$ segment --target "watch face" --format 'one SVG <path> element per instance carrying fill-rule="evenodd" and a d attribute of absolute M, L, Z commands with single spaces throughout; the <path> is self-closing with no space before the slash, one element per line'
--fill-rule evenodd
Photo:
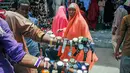
<path fill-rule="evenodd" d="M 78 67 L 75 63 L 73 66 L 74 69 L 77 69 Z"/>
<path fill-rule="evenodd" d="M 49 61 L 51 60 L 47 57 L 45 57 L 44 59 L 45 61 Z"/>
<path fill-rule="evenodd" d="M 85 53 L 88 52 L 88 48 L 85 47 L 84 50 Z"/>
<path fill-rule="evenodd" d="M 57 64 L 59 66 L 63 66 L 63 62 L 62 61 L 58 61 Z"/>
<path fill-rule="evenodd" d="M 73 38 L 73 41 L 76 42 L 78 41 L 78 38 Z"/>
<path fill-rule="evenodd" d="M 86 70 L 86 66 L 84 64 L 82 67 L 82 70 Z"/>
<path fill-rule="evenodd" d="M 71 57 L 72 56 L 72 52 L 70 52 L 67 54 Z"/>
<path fill-rule="evenodd" d="M 89 66 L 89 64 L 87 63 L 84 64 L 87 66 Z"/>
<path fill-rule="evenodd" d="M 59 40 L 61 40 L 61 37 L 59 36 L 55 37 Z"/>
<path fill-rule="evenodd" d="M 56 36 L 53 34 L 51 34 L 50 37 L 53 38 Z"/>
<path fill-rule="evenodd" d="M 64 62 L 68 62 L 68 59 L 63 59 Z"/>
<path fill-rule="evenodd" d="M 84 70 L 84 73 L 88 73 L 88 71 L 86 70 Z"/>
<path fill-rule="evenodd" d="M 83 44 L 78 44 L 78 47 L 81 51 L 84 47 Z"/>
<path fill-rule="evenodd" d="M 73 59 L 72 57 L 70 60 L 71 63 L 74 63 L 75 61 L 74 57 Z"/>

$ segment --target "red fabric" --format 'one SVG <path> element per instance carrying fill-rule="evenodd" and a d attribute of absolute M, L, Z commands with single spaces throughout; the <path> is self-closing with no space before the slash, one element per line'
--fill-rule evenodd
<path fill-rule="evenodd" d="M 63 32 L 59 32 L 57 33 L 58 28 L 59 29 L 62 29 L 67 27 L 68 21 L 66 15 L 66 11 L 64 6 L 60 6 L 58 11 L 57 12 L 57 13 L 53 20 L 52 27 L 52 32 L 57 36 L 61 36 L 62 37 L 63 36 Z"/>
<path fill-rule="evenodd" d="M 99 7 L 97 1 L 98 0 L 92 0 L 92 1 L 88 10 L 88 19 L 90 28 L 95 29 L 96 29 L 96 25 L 98 20 L 99 12 Z"/>
<path fill-rule="evenodd" d="M 2 9 L 0 11 L 0 17 L 4 19 L 7 17 L 4 15 L 6 11 Z"/>

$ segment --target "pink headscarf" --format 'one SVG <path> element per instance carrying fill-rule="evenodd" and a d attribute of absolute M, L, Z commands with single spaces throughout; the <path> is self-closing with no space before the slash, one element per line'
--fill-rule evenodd
<path fill-rule="evenodd" d="M 66 15 L 66 10 L 64 6 L 60 6 L 56 14 L 56 15 L 53 20 L 52 27 L 52 32 L 57 36 L 61 36 L 62 37 L 63 36 L 63 32 L 58 32 L 57 34 L 57 32 L 58 29 L 62 29 L 67 27 L 68 21 Z"/>

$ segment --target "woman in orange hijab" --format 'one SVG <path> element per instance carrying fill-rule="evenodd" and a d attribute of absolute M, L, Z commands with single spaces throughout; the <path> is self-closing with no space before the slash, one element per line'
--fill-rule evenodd
<path fill-rule="evenodd" d="M 68 8 L 69 20 L 68 25 L 64 33 L 64 38 L 66 38 L 70 40 L 74 39 L 72 38 L 77 38 L 81 36 L 85 37 L 92 41 L 93 41 L 89 30 L 88 25 L 83 17 L 80 12 L 80 10 L 77 4 L 73 3 L 71 3 Z M 75 59 L 78 61 L 83 61 L 83 54 L 84 54 L 83 50 L 81 51 L 80 52 L 77 56 L 72 56 L 71 57 L 67 54 L 70 52 L 70 48 L 71 47 L 67 46 L 64 51 L 64 53 L 60 52 L 62 51 L 60 47 L 58 54 L 59 55 L 61 60 L 66 59 L 74 58 Z M 90 61 L 92 60 L 90 56 L 93 56 L 89 54 L 92 54 L 91 50 L 89 53 L 88 51 L 89 56 L 86 60 L 90 65 L 91 62 Z M 73 46 L 72 51 L 72 55 L 76 52 L 76 50 Z M 92 57 L 95 58 L 97 59 L 97 57 Z M 96 56 L 95 54 L 94 56 Z"/>
<path fill-rule="evenodd" d="M 62 29 L 67 27 L 68 21 L 66 15 L 66 10 L 64 6 L 60 6 L 55 17 L 54 17 L 52 25 L 52 32 L 57 36 L 61 36 L 62 37 L 63 36 L 63 32 L 57 32 L 57 30 Z"/>

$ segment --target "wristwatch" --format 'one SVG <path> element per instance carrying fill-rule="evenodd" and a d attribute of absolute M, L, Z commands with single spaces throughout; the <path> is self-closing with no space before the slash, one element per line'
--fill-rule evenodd
<path fill-rule="evenodd" d="M 73 40 L 75 43 L 78 42 L 78 38 L 73 38 Z"/>
<path fill-rule="evenodd" d="M 81 43 L 83 38 L 81 35 L 78 39 L 80 40 L 77 42 Z"/>
<path fill-rule="evenodd" d="M 71 58 L 72 56 L 72 48 L 73 44 L 72 40 L 69 40 L 70 46 L 70 52 L 68 54 Z"/>
<path fill-rule="evenodd" d="M 81 51 L 84 47 L 84 45 L 82 44 L 78 44 L 78 47 Z"/>
<path fill-rule="evenodd" d="M 81 69 L 82 67 L 82 70 L 86 70 L 87 69 L 85 65 L 82 65 Z"/>
<path fill-rule="evenodd" d="M 48 32 L 46 33 L 50 35 L 54 33 L 52 31 L 48 31 Z"/>
<path fill-rule="evenodd" d="M 62 49 L 61 53 L 64 53 L 65 48 L 67 44 L 67 40 L 68 39 L 64 38 Z"/>
<path fill-rule="evenodd" d="M 59 73 L 61 73 L 63 68 L 64 64 L 62 61 L 58 61 L 57 64 L 57 69 Z"/>
<path fill-rule="evenodd" d="M 70 62 L 73 63 L 75 63 L 75 59 L 74 58 L 70 58 Z"/>
<path fill-rule="evenodd" d="M 73 67 L 74 69 L 78 69 L 78 68 L 77 64 L 74 64 Z"/>
<path fill-rule="evenodd" d="M 82 70 L 77 70 L 77 73 L 83 73 Z"/>
<path fill-rule="evenodd" d="M 62 61 L 58 61 L 57 64 L 57 66 L 64 66 L 64 63 Z"/>

